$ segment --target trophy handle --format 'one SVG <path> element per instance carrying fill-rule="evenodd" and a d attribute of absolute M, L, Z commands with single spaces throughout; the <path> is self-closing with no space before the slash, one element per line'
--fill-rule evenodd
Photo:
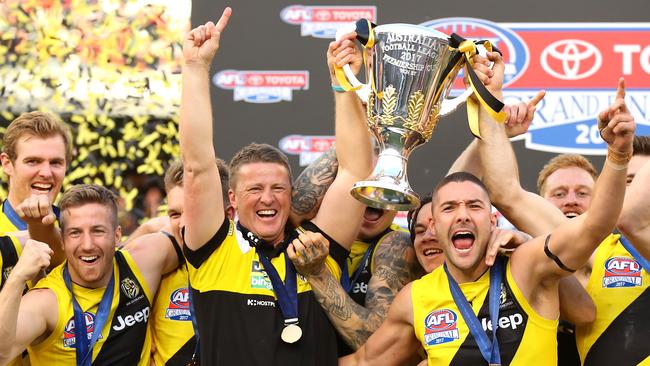
<path fill-rule="evenodd" d="M 453 112 L 473 94 L 473 90 L 470 88 L 468 88 L 460 95 L 453 99 L 443 99 L 440 110 L 440 115 L 443 116 L 447 115 Z M 482 44 L 476 45 L 478 53 L 482 56 L 487 57 L 487 50 Z M 491 63 L 490 68 L 493 68 L 493 63 Z"/>
<path fill-rule="evenodd" d="M 369 85 L 360 82 L 348 64 L 347 64 L 340 68 L 335 66 L 335 73 L 338 80 L 342 87 L 347 91 L 357 91 L 363 88 L 367 89 Z M 343 25 L 338 28 L 335 37 L 338 42 L 345 34 L 355 31 L 358 32 L 360 28 L 359 23 L 363 24 L 367 28 L 367 32 L 371 33 L 373 32 L 371 23 L 365 19 L 361 19 L 355 23 L 348 23 Z M 364 44 L 364 48 L 372 47 L 372 44 L 368 45 Z"/>

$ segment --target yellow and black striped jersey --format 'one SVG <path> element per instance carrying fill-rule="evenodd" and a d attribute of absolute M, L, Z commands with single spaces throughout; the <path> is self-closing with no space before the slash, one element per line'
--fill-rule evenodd
<path fill-rule="evenodd" d="M 201 365 L 338 365 L 336 332 L 312 292 L 310 285 L 302 275 L 297 274 L 298 309 L 299 325 L 303 332 L 301 340 L 293 344 L 282 342 L 280 335 L 284 327 L 284 319 L 276 300 L 271 283 L 259 259 L 260 251 L 270 258 L 280 277 L 284 282 L 286 270 L 284 249 L 297 234 L 295 230 L 289 231 L 283 244 L 276 247 L 252 246 L 233 222 L 226 219 L 214 237 L 198 250 L 194 251 L 185 246 L 184 251 L 187 260 L 193 299 L 201 345 Z M 349 253 L 324 233 L 330 241 L 330 255 L 326 260 L 326 266 L 339 279 L 341 265 Z M 307 222 L 302 225 L 302 229 L 323 233 L 313 223 Z"/>
<path fill-rule="evenodd" d="M 579 353 L 584 365 L 615 365 L 619 366 L 636 365 L 650 365 L 650 276 L 619 241 L 620 234 L 611 234 L 599 246 L 596 250 L 591 274 L 586 289 L 596 305 L 596 319 L 590 326 L 580 326 L 576 328 L 576 340 Z"/>
<path fill-rule="evenodd" d="M 149 366 L 151 339 L 147 322 L 149 318 L 152 295 L 134 261 L 128 252 L 119 250 L 115 252 L 114 265 L 115 284 L 109 317 L 93 350 L 92 366 L 109 365 L 134 365 Z M 34 288 L 47 288 L 54 292 L 57 299 L 58 307 L 58 321 L 51 334 L 40 343 L 28 348 L 31 366 L 76 365 L 76 344 L 74 328 L 74 312 L 70 293 L 65 284 L 63 277 L 63 268 L 68 262 L 64 262 L 38 283 Z M 105 288 L 90 289 L 73 284 L 72 287 L 76 298 L 84 312 L 87 324 L 87 332 L 89 339 L 95 330 L 93 326 L 94 318 Z"/>
<path fill-rule="evenodd" d="M 482 356 L 476 341 L 465 322 L 451 294 L 448 279 L 443 267 L 439 267 L 419 280 L 414 281 L 411 290 L 414 328 L 416 336 L 420 341 L 427 354 L 429 365 L 483 365 L 487 363 Z M 538 365 L 557 365 L 557 347 L 556 334 L 558 321 L 544 318 L 535 312 L 517 286 L 512 276 L 508 262 L 501 288 L 499 317 L 497 334 L 502 365 L 519 365 L 523 366 Z M 476 281 L 458 284 L 490 339 L 492 328 L 489 312 L 489 270 Z"/>

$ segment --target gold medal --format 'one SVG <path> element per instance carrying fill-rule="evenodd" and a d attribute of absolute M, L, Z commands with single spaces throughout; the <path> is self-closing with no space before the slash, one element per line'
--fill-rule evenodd
<path fill-rule="evenodd" d="M 282 331 L 281 335 L 281 339 L 285 342 L 291 344 L 296 342 L 300 339 L 302 335 L 302 331 L 300 327 L 296 324 L 287 324 Z"/>

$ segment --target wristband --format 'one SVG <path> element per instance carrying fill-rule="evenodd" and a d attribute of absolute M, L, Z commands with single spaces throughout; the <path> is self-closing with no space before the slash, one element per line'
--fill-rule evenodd
<path fill-rule="evenodd" d="M 618 165 L 627 165 L 627 163 L 631 160 L 632 154 L 631 152 L 625 153 L 616 150 L 608 146 L 608 148 L 607 159 L 614 163 Z"/>
<path fill-rule="evenodd" d="M 346 92 L 346 90 L 342 87 L 340 85 L 336 85 L 332 84 L 331 86 L 333 91 L 341 93 L 342 92 Z"/>

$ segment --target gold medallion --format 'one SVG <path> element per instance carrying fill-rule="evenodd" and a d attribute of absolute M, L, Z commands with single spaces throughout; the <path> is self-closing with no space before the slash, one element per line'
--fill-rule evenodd
<path fill-rule="evenodd" d="M 281 335 L 281 339 L 285 342 L 291 344 L 296 342 L 300 339 L 302 335 L 302 331 L 300 327 L 296 324 L 287 324 L 282 331 Z"/>

